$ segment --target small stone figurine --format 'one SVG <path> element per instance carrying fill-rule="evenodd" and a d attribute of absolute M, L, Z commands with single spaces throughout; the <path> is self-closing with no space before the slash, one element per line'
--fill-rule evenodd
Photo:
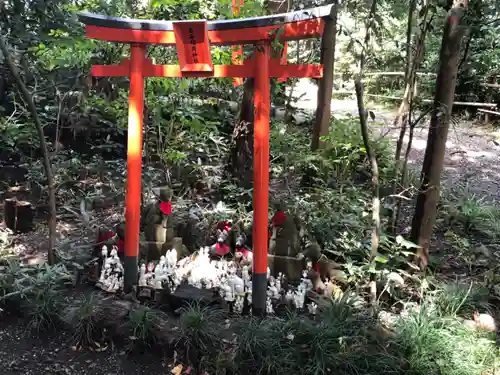
<path fill-rule="evenodd" d="M 234 296 L 233 291 L 230 285 L 229 284 L 225 284 L 224 287 L 224 298 L 226 302 L 233 302 L 234 300 Z"/>
<path fill-rule="evenodd" d="M 147 286 L 146 271 L 146 265 L 143 263 L 140 268 L 140 273 L 139 277 L 138 284 L 140 287 L 145 287 Z"/>
<path fill-rule="evenodd" d="M 294 303 L 297 309 L 301 309 L 304 307 L 305 297 L 305 288 L 303 284 L 300 284 L 297 290 L 294 294 Z"/>
<path fill-rule="evenodd" d="M 252 305 L 252 292 L 250 288 L 250 291 L 247 292 L 247 299 L 248 305 Z"/>
<path fill-rule="evenodd" d="M 109 273 L 111 266 L 109 263 L 105 263 L 103 267 L 102 267 L 99 283 L 102 286 L 104 286 L 107 280 L 106 280 L 109 275 Z"/>
<path fill-rule="evenodd" d="M 229 278 L 229 285 L 231 286 L 233 293 L 238 294 L 240 294 L 244 292 L 244 281 L 239 277 L 235 274 L 232 274 Z"/>
<path fill-rule="evenodd" d="M 278 289 L 276 286 L 274 279 L 271 279 L 269 288 L 268 289 L 268 296 L 273 299 L 279 299 L 280 294 Z"/>
<path fill-rule="evenodd" d="M 103 263 L 104 264 L 106 260 L 106 259 L 108 256 L 108 250 L 106 245 L 103 245 L 102 248 L 101 255 Z"/>
<path fill-rule="evenodd" d="M 266 313 L 269 314 L 273 314 L 274 312 L 273 305 L 272 307 L 272 302 L 270 298 L 267 298 L 266 303 Z"/>
<path fill-rule="evenodd" d="M 248 283 L 250 280 L 249 270 L 248 266 L 243 266 L 242 269 L 242 279 L 244 283 L 245 287 L 248 287 Z"/>
<path fill-rule="evenodd" d="M 238 314 L 241 314 L 243 310 L 244 304 L 244 296 L 240 295 L 237 295 L 235 301 L 234 308 L 234 312 Z"/>
<path fill-rule="evenodd" d="M 282 286 L 280 277 L 279 276 L 276 280 L 276 287 L 278 294 L 278 298 L 279 296 L 280 295 L 282 290 Z"/>
<path fill-rule="evenodd" d="M 317 307 L 318 307 L 316 303 L 313 302 L 307 305 L 309 313 L 313 315 L 316 315 L 317 311 Z"/>

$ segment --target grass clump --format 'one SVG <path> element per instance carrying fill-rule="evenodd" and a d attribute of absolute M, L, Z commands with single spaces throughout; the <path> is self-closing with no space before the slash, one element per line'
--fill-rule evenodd
<path fill-rule="evenodd" d="M 52 266 L 47 265 L 35 266 L 24 266 L 19 262 L 11 262 L 4 273 L 0 277 L 0 288 L 2 295 L 0 299 L 8 309 L 18 309 L 27 319 L 27 328 L 29 332 L 36 331 L 42 331 L 56 327 L 60 322 L 60 314 L 63 304 L 64 288 L 66 284 L 72 281 L 72 275 L 67 270 L 64 265 L 59 264 Z"/>
<path fill-rule="evenodd" d="M 396 325 L 398 342 L 405 359 L 404 374 L 411 375 L 464 375 L 479 374 L 492 367 L 498 354 L 495 345 L 494 338 L 485 333 L 467 328 L 457 318 L 441 315 L 440 310 L 427 303 L 412 311 L 405 318 L 401 318 Z"/>
<path fill-rule="evenodd" d="M 179 338 L 176 341 L 175 346 L 179 351 L 183 353 L 185 358 L 189 361 L 190 365 L 199 370 L 214 370 L 226 366 L 230 362 L 222 361 L 223 357 L 217 355 L 223 351 L 223 339 L 221 335 L 221 327 L 223 326 L 225 318 L 225 312 L 219 309 L 201 305 L 196 302 L 186 306 L 181 309 Z"/>
<path fill-rule="evenodd" d="M 105 338 L 105 330 L 101 325 L 104 311 L 101 301 L 97 293 L 93 293 L 88 296 L 83 295 L 77 302 L 77 305 L 69 307 L 66 311 L 67 319 L 73 332 L 72 337 L 72 341 L 76 347 L 84 347 L 93 348 L 100 347 Z"/>
<path fill-rule="evenodd" d="M 446 316 L 455 317 L 459 315 L 462 316 L 471 316 L 476 309 L 489 310 L 490 306 L 488 299 L 489 294 L 488 290 L 472 283 L 470 284 L 466 284 L 458 282 L 454 282 L 452 283 L 439 283 L 433 293 L 432 298 L 433 304 L 436 308 L 438 313 L 442 316 Z"/>
<path fill-rule="evenodd" d="M 138 306 L 137 308 L 130 311 L 128 315 L 127 320 L 124 325 L 129 332 L 128 341 L 128 350 L 133 351 L 137 350 L 140 351 L 152 348 L 160 344 L 162 339 L 159 335 L 162 331 L 163 322 L 167 321 L 168 317 L 161 311 L 151 309 L 145 306 Z"/>
<path fill-rule="evenodd" d="M 310 375 L 323 374 L 398 374 L 398 359 L 386 353 L 381 335 L 377 334 L 377 324 L 374 316 L 357 309 L 354 305 L 349 305 L 354 301 L 347 299 L 333 300 L 330 305 L 324 307 L 315 319 L 291 314 L 286 319 L 268 318 L 260 320 L 254 318 L 242 323 L 242 329 L 237 338 L 237 346 L 235 358 L 239 374 L 281 374 L 285 373 Z"/>
<path fill-rule="evenodd" d="M 268 317 L 263 319 L 245 318 L 241 320 L 234 344 L 233 372 L 244 375 L 248 374 L 275 375 L 287 373 L 309 375 L 325 374 L 364 375 L 392 374 L 403 375 L 469 375 L 493 368 L 498 355 L 493 336 L 464 326 L 457 314 L 476 309 L 475 288 L 466 289 L 466 293 L 454 285 L 447 288 L 443 287 L 437 294 L 426 297 L 423 304 L 398 317 L 391 330 L 384 330 L 371 310 L 362 309 L 359 299 L 348 296 L 322 303 L 318 315 L 314 318 L 292 314 L 283 319 Z"/>
<path fill-rule="evenodd" d="M 56 328 L 60 322 L 60 317 L 59 313 L 63 305 L 60 296 L 53 293 L 48 293 L 41 292 L 30 295 L 26 305 L 26 316 L 28 320 L 27 328 L 29 332 L 34 331 L 39 332 Z"/>
<path fill-rule="evenodd" d="M 492 238 L 498 238 L 500 235 L 500 229 L 499 225 L 500 217 L 500 207 L 490 202 L 471 191 L 469 187 L 465 185 L 449 192 L 444 197 L 446 200 L 443 207 L 449 222 L 455 228 L 460 228 L 466 234 L 480 233 Z"/>

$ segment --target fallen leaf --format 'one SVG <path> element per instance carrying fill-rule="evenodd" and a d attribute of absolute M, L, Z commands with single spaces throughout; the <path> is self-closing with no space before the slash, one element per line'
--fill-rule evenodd
<path fill-rule="evenodd" d="M 183 365 L 181 364 L 178 365 L 171 370 L 171 373 L 175 375 L 179 375 L 181 374 L 183 369 Z"/>

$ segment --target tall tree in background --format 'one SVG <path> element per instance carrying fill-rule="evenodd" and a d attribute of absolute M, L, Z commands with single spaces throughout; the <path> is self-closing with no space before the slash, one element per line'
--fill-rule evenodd
<path fill-rule="evenodd" d="M 229 172 L 235 180 L 237 180 L 239 185 L 247 188 L 252 186 L 253 176 L 253 133 L 254 111 L 254 82 L 253 78 L 247 78 L 244 83 L 243 90 L 239 113 L 236 120 L 232 135 L 232 143 L 230 151 Z M 263 3 L 265 7 L 270 14 L 274 14 L 283 12 L 287 10 L 287 1 L 270 0 Z"/>
<path fill-rule="evenodd" d="M 406 39 L 407 44 L 406 53 L 405 84 L 405 92 L 397 114 L 393 122 L 393 126 L 400 126 L 400 133 L 396 145 L 393 195 L 395 196 L 405 191 L 408 187 L 408 170 L 407 166 L 409 154 L 411 149 L 414 132 L 415 127 L 424 116 L 420 116 L 416 121 L 412 120 L 413 108 L 413 103 L 415 95 L 417 72 L 421 65 L 424 58 L 424 53 L 426 37 L 434 18 L 434 13 L 429 16 L 431 5 L 430 0 L 424 0 L 419 13 L 421 21 L 419 27 L 419 31 L 413 39 L 413 20 L 416 7 L 416 1 L 410 3 L 410 9 L 408 13 L 408 23 Z M 399 217 L 401 204 L 401 200 L 398 201 L 392 217 L 391 230 L 395 232 Z M 404 139 L 408 129 L 409 131 L 409 138 L 403 162 L 401 161 Z M 415 39 L 414 47 L 412 53 L 412 40 Z"/>
<path fill-rule="evenodd" d="M 439 67 L 436 83 L 436 88 L 433 111 L 431 119 L 427 143 L 421 175 L 421 188 L 418 196 L 412 224 L 411 239 L 420 246 L 417 255 L 421 268 L 425 268 L 429 260 L 429 248 L 436 216 L 437 204 L 439 196 L 440 181 L 443 165 L 447 137 L 450 121 L 457 77 L 457 69 L 461 42 L 467 28 L 465 24 L 465 17 L 468 5 L 468 0 L 455 0 L 452 7 L 448 12 L 442 39 Z"/>
<path fill-rule="evenodd" d="M 321 146 L 320 138 L 329 134 L 329 124 L 331 116 L 331 104 L 333 89 L 335 55 L 337 26 L 338 10 L 339 4 L 338 0 L 334 0 L 330 15 L 330 17 L 326 20 L 324 32 L 321 44 L 321 62 L 324 66 L 323 71 L 323 77 L 319 82 L 316 114 L 311 146 L 313 151 L 317 149 Z"/>

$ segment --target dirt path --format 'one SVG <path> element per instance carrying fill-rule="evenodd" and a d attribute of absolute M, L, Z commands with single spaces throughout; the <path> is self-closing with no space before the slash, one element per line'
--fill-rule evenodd
<path fill-rule="evenodd" d="M 50 335 L 44 335 L 39 337 L 27 334 L 22 321 L 13 317 L 0 316 L 0 375 L 7 375 L 112 375 L 137 375 L 166 374 L 170 373 L 166 364 L 162 362 L 162 358 L 158 358 L 147 354 L 138 358 L 131 357 L 124 352 L 109 348 L 105 351 L 99 353 L 87 351 L 73 351 L 71 340 L 67 333 L 63 331 Z"/>
<path fill-rule="evenodd" d="M 454 117 L 454 123 L 449 131 L 444 166 L 442 184 L 443 188 L 449 188 L 467 184 L 471 192 L 479 195 L 490 201 L 500 200 L 500 142 L 498 138 L 500 133 L 493 133 L 491 129 L 487 129 L 473 122 L 458 121 Z M 367 108 L 375 112 L 377 124 L 381 134 L 391 138 L 394 146 L 399 135 L 400 128 L 391 127 L 395 112 L 383 108 L 368 102 Z M 423 123 L 415 132 L 409 162 L 417 173 L 420 171 L 424 157 L 428 132 L 428 121 Z M 296 105 L 310 114 L 315 111 L 317 100 L 316 96 L 317 88 L 309 79 L 302 79 L 293 92 L 298 96 L 303 95 Z M 354 116 L 358 115 L 357 103 L 354 97 L 344 100 L 332 100 L 332 111 L 334 116 L 340 117 L 349 115 Z"/>

